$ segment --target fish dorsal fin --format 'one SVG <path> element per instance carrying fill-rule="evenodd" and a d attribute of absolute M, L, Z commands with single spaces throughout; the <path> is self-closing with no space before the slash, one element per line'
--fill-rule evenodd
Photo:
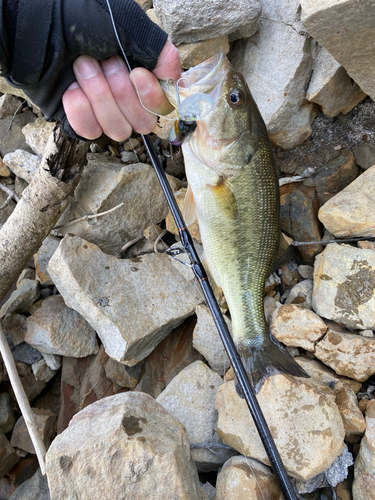
<path fill-rule="evenodd" d="M 237 217 L 238 213 L 237 205 L 235 197 L 233 193 L 228 185 L 227 181 L 224 177 L 220 176 L 219 180 L 215 186 L 209 186 L 217 204 L 219 209 L 224 216 L 234 221 Z"/>
<path fill-rule="evenodd" d="M 191 225 L 195 220 L 197 216 L 196 211 L 196 207 L 194 198 L 192 190 L 189 184 L 187 190 L 185 197 L 183 205 L 183 209 L 184 219 L 187 226 Z"/>
<path fill-rule="evenodd" d="M 288 263 L 292 260 L 296 260 L 298 257 L 296 250 L 292 245 L 290 245 L 286 238 L 280 230 L 279 248 L 272 267 L 271 272 L 275 271 L 281 266 Z"/>

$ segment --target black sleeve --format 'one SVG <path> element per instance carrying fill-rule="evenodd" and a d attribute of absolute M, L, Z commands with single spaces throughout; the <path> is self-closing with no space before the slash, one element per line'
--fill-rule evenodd
<path fill-rule="evenodd" d="M 115 55 L 121 55 L 109 14 L 106 0 L 0 0 L 0 59 L 1 73 L 12 86 L 23 89 L 25 93 L 42 111 L 47 120 L 60 120 L 64 130 L 70 135 L 75 135 L 66 118 L 61 101 L 63 93 L 75 79 L 72 66 L 73 61 L 80 55 L 91 55 L 100 61 Z M 159 55 L 167 39 L 167 34 L 153 23 L 134 0 L 110 0 L 110 4 L 122 44 L 132 66 L 141 65 L 151 70 L 155 67 Z"/>

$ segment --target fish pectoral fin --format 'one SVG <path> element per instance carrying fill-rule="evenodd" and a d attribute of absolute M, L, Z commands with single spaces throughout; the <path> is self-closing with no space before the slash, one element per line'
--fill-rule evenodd
<path fill-rule="evenodd" d="M 238 343 L 237 349 L 250 381 L 256 393 L 258 393 L 264 382 L 269 376 L 280 373 L 292 375 L 298 377 L 311 378 L 296 361 L 292 357 L 281 343 L 270 332 L 260 346 L 255 347 L 251 340 L 243 339 Z M 243 398 L 242 392 L 236 380 L 236 390 L 238 395 Z"/>
<path fill-rule="evenodd" d="M 227 183 L 225 178 L 221 176 L 219 180 L 215 186 L 209 185 L 209 187 L 214 197 L 219 209 L 224 216 L 232 220 L 236 219 L 238 215 L 237 203 L 234 195 Z"/>
<path fill-rule="evenodd" d="M 187 190 L 185 197 L 183 205 L 183 211 L 185 223 L 189 226 L 190 225 L 194 222 L 197 216 L 195 202 L 192 190 L 189 184 Z"/>

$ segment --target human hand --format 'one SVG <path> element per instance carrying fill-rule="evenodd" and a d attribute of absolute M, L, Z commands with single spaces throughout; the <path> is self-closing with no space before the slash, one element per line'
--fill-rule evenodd
<path fill-rule="evenodd" d="M 157 80 L 172 78 L 177 81 L 181 74 L 178 51 L 174 45 L 167 40 L 160 54 L 156 67 L 151 71 L 144 68 L 136 68 L 129 74 L 124 61 L 120 56 L 114 56 L 100 63 L 91 56 L 80 56 L 74 61 L 73 68 L 77 81 L 70 85 L 64 94 L 62 99 L 66 115 L 74 131 L 78 135 L 91 140 L 98 138 L 103 133 L 120 143 L 131 135 L 133 129 L 140 134 L 146 134 L 152 131 L 157 123 L 157 116 L 147 111 L 146 108 L 157 114 L 166 114 L 174 109 L 166 98 Z"/>

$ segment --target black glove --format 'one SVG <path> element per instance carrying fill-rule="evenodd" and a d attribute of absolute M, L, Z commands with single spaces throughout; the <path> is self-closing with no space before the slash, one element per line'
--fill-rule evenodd
<path fill-rule="evenodd" d="M 106 0 L 0 0 L 0 55 L 1 73 L 12 86 L 23 89 L 25 93 L 41 110 L 47 120 L 57 120 L 61 122 L 63 130 L 70 136 L 77 137 L 67 120 L 62 104 L 62 95 L 75 79 L 72 64 L 79 55 L 89 55 L 100 61 L 115 55 L 121 55 L 107 5 Z M 153 23 L 134 0 L 109 0 L 122 45 L 132 67 L 140 64 L 151 71 L 156 65 L 158 57 L 167 39 L 167 34 Z"/>

